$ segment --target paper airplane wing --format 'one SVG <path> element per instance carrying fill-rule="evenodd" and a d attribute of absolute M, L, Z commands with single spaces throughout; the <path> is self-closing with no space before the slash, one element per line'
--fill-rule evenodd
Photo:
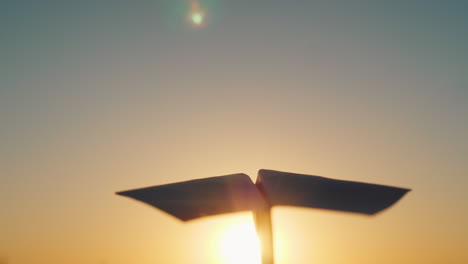
<path fill-rule="evenodd" d="M 183 221 L 187 221 L 201 217 L 248 210 L 255 210 L 262 207 L 266 204 L 264 199 L 248 175 L 242 174 L 229 175 L 200 179 L 177 183 L 144 188 L 126 191 L 117 192 L 118 195 L 126 196 L 141 201 L 157 208 Z"/>
<path fill-rule="evenodd" d="M 269 201 L 270 205 L 286 205 L 325 209 L 358 213 L 371 215 L 379 212 L 391 206 L 410 190 L 409 189 L 373 184 L 331 179 L 323 177 L 317 176 L 290 173 L 268 170 L 260 170 L 258 176 L 256 184 L 261 192 L 263 192 Z"/>

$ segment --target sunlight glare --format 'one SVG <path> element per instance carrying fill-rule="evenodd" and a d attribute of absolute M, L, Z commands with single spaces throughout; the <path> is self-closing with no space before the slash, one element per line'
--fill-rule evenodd
<path fill-rule="evenodd" d="M 261 259 L 260 252 L 260 244 L 253 223 L 250 221 L 245 221 L 241 222 L 238 222 L 229 227 L 220 239 L 218 244 L 220 248 L 219 250 L 224 264 L 260 264 Z"/>

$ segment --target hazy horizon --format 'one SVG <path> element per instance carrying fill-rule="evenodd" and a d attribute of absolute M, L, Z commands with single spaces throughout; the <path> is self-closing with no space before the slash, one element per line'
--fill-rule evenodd
<path fill-rule="evenodd" d="M 115 191 L 234 173 L 245 173 L 254 179 L 261 168 L 412 188 L 411 192 L 391 209 L 371 218 L 295 208 L 276 208 L 273 213 L 277 263 L 368 264 L 468 263 L 468 162 L 468 2 L 451 0 L 441 2 L 432 0 L 360 1 L 199 0 L 200 6 L 206 13 L 206 23 L 199 27 L 188 26 L 186 16 L 191 4 L 189 0 L 118 1 L 59 1 L 3 0 L 0 9 L 0 263 L 29 264 L 229 263 L 219 251 L 219 245 L 232 226 L 241 223 L 251 225 L 250 213 L 244 213 L 204 219 L 184 224 L 163 213 L 114 195 Z"/>

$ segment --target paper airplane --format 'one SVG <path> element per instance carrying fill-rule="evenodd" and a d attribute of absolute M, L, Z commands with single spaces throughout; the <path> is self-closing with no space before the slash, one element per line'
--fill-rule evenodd
<path fill-rule="evenodd" d="M 273 264 L 273 237 L 271 219 L 271 208 L 276 205 L 305 207 L 363 214 L 373 215 L 391 206 L 406 194 L 410 189 L 381 185 L 332 179 L 318 176 L 290 173 L 263 169 L 259 171 L 255 185 L 247 174 L 236 174 L 199 179 L 170 184 L 117 192 L 118 195 L 127 196 L 155 207 L 183 221 L 187 221 L 207 216 L 244 211 L 252 211 L 254 215 L 255 226 L 261 242 L 262 258 L 262 264 Z"/>

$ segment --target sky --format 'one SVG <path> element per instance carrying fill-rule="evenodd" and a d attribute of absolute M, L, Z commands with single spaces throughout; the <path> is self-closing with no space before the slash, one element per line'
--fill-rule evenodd
<path fill-rule="evenodd" d="M 229 263 L 216 251 L 219 239 L 231 224 L 252 222 L 249 212 L 197 220 L 184 224 L 164 213 L 115 195 L 115 191 L 234 173 L 247 173 L 254 180 L 259 169 L 263 168 L 411 188 L 411 192 L 393 207 L 374 217 L 283 207 L 274 208 L 273 215 L 277 263 L 384 263 L 468 263 L 468 96 L 468 5 L 466 1 L 399 0 L 391 1 L 321 1 L 199 0 L 199 6 L 206 14 L 206 21 L 199 27 L 188 25 L 186 17 L 191 5 L 189 0 L 94 1 L 42 0 L 0 0 L 0 264 L 26 264 Z"/>

